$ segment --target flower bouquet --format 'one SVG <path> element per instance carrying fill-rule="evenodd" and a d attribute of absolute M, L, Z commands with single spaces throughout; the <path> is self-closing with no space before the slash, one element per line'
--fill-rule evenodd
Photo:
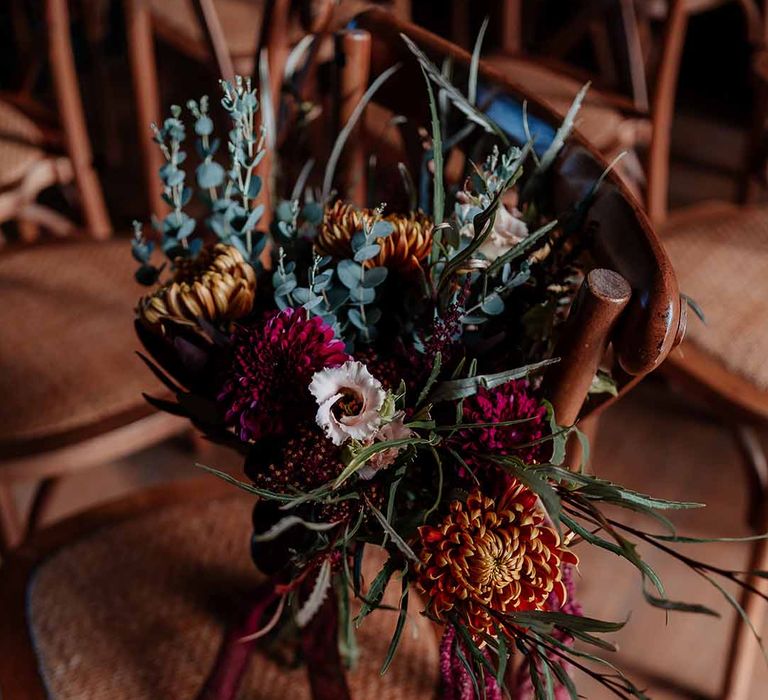
<path fill-rule="evenodd" d="M 410 42 L 424 70 L 432 120 L 422 172 L 403 178 L 402 188 L 419 179 L 422 201 L 407 208 L 354 206 L 327 187 L 324 195 L 311 185 L 305 167 L 291 197 L 274 205 L 260 201 L 266 136 L 259 124 L 257 94 L 246 79 L 224 84 L 221 104 L 231 120 L 225 167 L 216 160 L 218 145 L 207 98 L 187 103 L 198 156 L 194 185 L 186 183 L 185 116 L 179 107 L 154 132 L 166 161 L 160 173 L 171 212 L 156 224 L 157 242 L 147 239 L 137 223 L 133 245 L 138 280 L 152 288 L 137 304 L 136 330 L 148 354 L 141 356 L 174 396 L 147 399 L 159 409 L 189 418 L 208 439 L 233 447 L 243 455 L 245 479 L 203 466 L 254 497 L 252 557 L 269 580 L 256 599 L 245 637 L 303 636 L 305 659 L 324 682 L 312 684 L 315 697 L 348 698 L 341 665 L 354 662 L 354 632 L 377 607 L 391 579 L 400 585 L 399 608 L 392 611 L 393 633 L 381 672 L 397 661 L 398 646 L 408 615 L 424 615 L 443 629 L 440 661 L 444 698 L 578 697 L 573 669 L 586 673 L 619 697 L 646 696 L 601 654 L 614 648 L 605 636 L 624 624 L 585 617 L 573 594 L 579 547 L 603 547 L 639 570 L 649 604 L 668 610 L 715 614 L 703 606 L 670 600 L 659 577 L 635 548 L 640 541 L 676 557 L 720 588 L 719 577 L 748 586 L 735 574 L 678 554 L 669 544 L 679 539 L 661 511 L 698 506 L 646 496 L 599 478 L 566 461 L 569 439 L 580 434 L 577 425 L 561 425 L 548 393 L 547 376 L 565 317 L 587 269 L 575 217 L 564 220 L 549 211 L 537 193 L 573 125 L 582 92 L 546 151 L 536 154 L 531 141 L 515 145 Z M 447 139 L 439 105 L 446 100 L 483 135 L 487 157 L 470 166 L 458 187 L 444 182 L 443 145 Z M 377 575 L 366 582 L 361 574 L 364 552 L 381 547 L 387 554 Z M 648 515 L 669 532 L 646 531 L 621 519 L 623 511 Z M 226 669 L 209 686 L 216 697 L 233 697 L 237 683 Z M 350 129 L 345 128 L 328 162 L 327 184 Z M 611 376 L 599 374 L 592 390 L 613 391 Z M 168 260 L 159 266 L 152 261 L 156 243 Z M 205 205 L 202 217 L 187 213 L 194 203 Z"/>

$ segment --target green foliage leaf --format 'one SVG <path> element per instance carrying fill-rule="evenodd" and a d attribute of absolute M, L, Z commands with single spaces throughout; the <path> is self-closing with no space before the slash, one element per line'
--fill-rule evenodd
<path fill-rule="evenodd" d="M 431 119 L 432 139 L 433 144 L 432 149 L 434 169 L 433 184 L 433 219 L 436 226 L 442 224 L 444 219 L 445 197 L 443 178 L 442 130 L 432 87 L 426 71 L 422 65 L 422 71 L 427 87 Z M 439 241 L 435 240 L 436 246 Z"/>
<path fill-rule="evenodd" d="M 382 599 L 387 586 L 393 574 L 398 568 L 391 556 L 385 562 L 382 568 L 374 579 L 362 603 L 360 611 L 355 619 L 355 626 L 359 627 L 365 617 L 378 607 Z"/>
<path fill-rule="evenodd" d="M 204 189 L 214 188 L 220 186 L 224 180 L 225 174 L 224 168 L 218 163 L 214 161 L 200 163 L 196 170 L 196 175 L 198 186 Z"/>
<path fill-rule="evenodd" d="M 351 260 L 341 260 L 338 264 L 336 270 L 338 276 L 343 285 L 349 289 L 357 288 L 361 284 L 362 274 L 362 267 L 357 263 Z"/>
<path fill-rule="evenodd" d="M 363 246 L 354 253 L 354 260 L 359 263 L 369 260 L 376 257 L 381 252 L 381 246 L 375 243 L 369 245 Z"/>
<path fill-rule="evenodd" d="M 402 581 L 402 591 L 400 601 L 400 607 L 397 621 L 391 642 L 388 649 L 387 655 L 380 671 L 381 676 L 385 674 L 391 664 L 398 646 L 407 617 L 409 590 L 409 582 L 407 576 L 403 576 Z"/>
<path fill-rule="evenodd" d="M 439 383 L 429 398 L 433 402 L 449 401 L 473 396 L 482 387 L 489 389 L 499 386 L 513 380 L 527 376 L 557 362 L 557 359 L 549 359 L 514 369 L 496 373 L 458 379 L 447 380 Z"/>
<path fill-rule="evenodd" d="M 401 67 L 397 65 L 389 68 L 379 75 L 368 88 L 351 114 L 349 119 L 340 132 L 334 144 L 326 165 L 323 182 L 322 193 L 323 201 L 327 201 L 331 192 L 335 171 L 341 154 L 350 134 L 359 120 L 365 107 L 379 88 Z"/>
<path fill-rule="evenodd" d="M 380 285 L 387 279 L 388 273 L 388 269 L 385 267 L 376 267 L 364 271 L 362 282 L 362 286 L 366 288 L 372 288 Z"/>

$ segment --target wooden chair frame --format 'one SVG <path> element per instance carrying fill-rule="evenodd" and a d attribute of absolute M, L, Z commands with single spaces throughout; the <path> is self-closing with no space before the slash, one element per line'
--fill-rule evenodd
<path fill-rule="evenodd" d="M 747 521 L 758 534 L 768 532 L 768 463 L 765 433 L 768 428 L 768 392 L 760 389 L 746 379 L 725 368 L 722 363 L 691 343 L 686 343 L 671 353 L 662 367 L 662 372 L 677 386 L 705 403 L 722 421 L 729 430 L 739 450 L 746 473 L 749 499 Z M 753 672 L 758 656 L 758 648 L 752 632 L 741 618 L 736 617 L 721 695 L 724 700 L 746 700 L 749 696 Z M 768 106 L 768 51 L 764 48 L 757 52 L 753 65 L 758 82 L 758 108 L 756 112 L 756 133 L 764 133 L 766 110 Z M 740 601 L 758 634 L 764 629 L 768 607 L 758 595 L 745 591 Z M 768 570 L 768 541 L 760 539 L 753 544 L 748 571 Z M 676 223 L 684 223 L 689 216 L 697 217 L 695 204 L 690 211 L 682 210 L 672 215 L 669 224 L 672 229 Z M 768 593 L 768 584 L 764 578 L 753 575 L 749 582 L 759 590 Z"/>
<path fill-rule="evenodd" d="M 138 408 L 77 430 L 33 440 L 26 440 L 0 444 L 0 555 L 17 545 L 43 518 L 60 477 L 132 453 L 189 429 L 180 419 L 157 412 L 137 398 Z M 98 180 L 92 165 L 92 156 L 80 95 L 71 43 L 67 0 L 46 0 L 46 15 L 49 37 L 49 55 L 60 119 L 63 126 L 63 140 L 68 157 L 54 156 L 41 161 L 15 190 L 0 194 L 0 209 L 13 207 L 29 223 L 46 225 L 54 233 L 63 234 L 73 232 L 73 225 L 58 213 L 34 203 L 33 196 L 50 184 L 65 182 L 73 175 L 81 192 L 87 228 L 94 239 L 105 239 L 111 235 L 111 227 Z M 13 485 L 25 481 L 39 482 L 29 518 L 20 516 L 13 494 Z M 26 237 L 36 237 L 37 231 L 33 228 Z M 22 234 L 26 230 L 22 219 Z"/>
<path fill-rule="evenodd" d="M 110 236 L 112 229 L 98 178 L 93 166 L 93 157 L 84 115 L 69 31 L 69 14 L 67 0 L 46 0 L 45 11 L 47 30 L 48 61 L 53 77 L 60 131 L 50 134 L 51 140 L 63 142 L 66 156 L 55 152 L 48 153 L 34 165 L 21 180 L 0 193 L 0 221 L 19 219 L 21 239 L 28 241 L 38 238 L 40 226 L 44 226 L 55 235 L 63 236 L 75 233 L 78 227 L 64 216 L 36 202 L 37 195 L 48 186 L 68 184 L 74 180 L 78 189 L 86 230 L 93 238 L 104 239 Z M 28 96 L 30 85 L 25 85 L 19 95 L 7 96 L 10 103 L 37 120 L 44 111 Z M 46 151 L 46 143 L 39 146 Z"/>
<path fill-rule="evenodd" d="M 236 66 L 229 49 L 214 0 L 191 0 L 202 30 L 205 46 L 203 50 L 180 42 L 174 31 L 153 20 L 149 0 L 124 0 L 125 15 L 140 143 L 150 210 L 156 215 L 161 215 L 168 209 L 162 198 L 162 186 L 157 174 L 163 160 L 152 138 L 148 125 L 161 123 L 161 114 L 155 44 L 155 34 L 184 53 L 201 62 L 211 62 L 218 76 L 226 80 L 233 80 L 236 73 L 243 73 L 243 66 Z M 291 0 L 266 0 L 259 39 L 254 51 L 252 61 L 253 70 L 257 73 L 260 59 L 267 58 L 269 66 L 269 87 L 274 109 L 273 123 L 277 124 L 280 90 L 285 67 L 290 50 L 288 42 L 288 30 L 292 7 Z M 316 17 L 311 20 L 307 2 L 302 4 L 302 16 L 309 33 L 323 33 L 331 21 L 333 10 L 333 0 L 323 0 Z M 258 170 L 262 175 L 270 173 L 271 159 L 269 154 L 262 161 Z M 269 201 L 269 178 L 264 178 L 262 200 Z M 257 74 L 252 76 L 258 85 L 259 78 Z"/>
<path fill-rule="evenodd" d="M 646 31 L 631 0 L 619 0 L 627 35 L 628 62 L 633 94 L 631 101 L 607 91 L 591 90 L 606 104 L 631 116 L 646 116 L 650 120 L 651 140 L 646 159 L 646 174 L 647 182 L 644 201 L 650 220 L 656 225 L 662 223 L 668 215 L 668 202 L 671 129 L 675 110 L 675 98 L 680 67 L 690 17 L 734 1 L 744 13 L 747 38 L 754 46 L 762 46 L 768 35 L 757 0 L 670 0 L 656 69 L 654 90 L 649 92 L 646 86 L 646 67 L 648 50 L 644 48 Z M 508 53 L 519 53 L 522 46 L 521 27 L 521 0 L 505 0 L 502 9 L 502 26 L 504 30 L 503 50 Z M 551 44 L 562 52 L 568 37 L 579 36 L 578 27 L 569 26 L 565 31 L 553 38 Z M 583 80 L 584 76 L 558 62 L 540 60 L 544 64 Z M 589 31 L 593 19 L 588 11 L 579 18 L 583 31 Z"/>

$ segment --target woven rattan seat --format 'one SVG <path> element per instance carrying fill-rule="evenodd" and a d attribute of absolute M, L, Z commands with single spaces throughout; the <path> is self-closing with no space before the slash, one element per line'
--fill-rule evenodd
<path fill-rule="evenodd" d="M 78 429 L 141 407 L 144 403 L 141 391 L 157 391 L 158 386 L 134 352 L 138 345 L 131 323 L 132 310 L 142 289 L 133 279 L 135 265 L 126 240 L 115 239 L 107 242 L 82 241 L 54 243 L 17 249 L 0 255 L 0 294 L 3 300 L 0 322 L 0 443 L 28 440 Z"/>
<path fill-rule="evenodd" d="M 768 208 L 740 208 L 725 204 L 710 204 L 697 207 L 678 220 L 672 219 L 663 232 L 663 239 L 678 276 L 681 291 L 694 299 L 701 307 L 707 319 L 706 325 L 689 318 L 687 339 L 714 357 L 728 369 L 763 389 L 768 389 Z"/>
<path fill-rule="evenodd" d="M 28 589 L 29 623 L 43 676 L 53 700 L 149 700 L 194 698 L 212 664 L 222 637 L 225 621 L 234 622 L 234 611 L 260 579 L 249 557 L 251 499 L 235 492 L 219 500 L 166 507 L 96 532 L 64 548 L 39 567 Z M 363 651 L 357 668 L 349 675 L 352 697 L 361 700 L 431 699 L 437 682 L 437 641 L 430 623 L 417 613 L 418 602 L 413 595 L 413 607 L 395 660 L 383 679 L 379 674 L 395 621 L 393 612 L 377 611 L 358 630 L 358 642 Z M 276 660 L 274 651 L 260 649 L 253 655 L 241 698 L 252 700 L 298 700 L 311 697 L 303 668 L 288 668 Z M 385 603 L 396 606 L 400 589 L 396 582 L 388 590 Z M 367 562 L 367 581 L 371 580 L 383 561 Z"/>
<path fill-rule="evenodd" d="M 46 156 L 38 145 L 42 140 L 42 134 L 36 125 L 21 112 L 10 104 L 0 99 L 0 188 L 14 184 L 24 177 L 32 165 Z"/>
<path fill-rule="evenodd" d="M 600 97 L 588 95 L 577 117 L 577 124 L 582 133 L 595 147 L 604 152 L 612 152 L 620 148 L 630 148 L 649 139 L 649 125 L 642 119 L 629 119 L 611 106 L 601 102 Z M 582 85 L 578 80 L 553 70 L 546 66 L 527 60 L 506 56 L 491 55 L 484 60 L 526 91 L 544 100 L 561 115 L 565 115 Z"/>

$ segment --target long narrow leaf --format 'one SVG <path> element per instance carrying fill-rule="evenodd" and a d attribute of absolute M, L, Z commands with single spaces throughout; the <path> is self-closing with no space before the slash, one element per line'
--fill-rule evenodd
<path fill-rule="evenodd" d="M 442 131 L 432 86 L 426 71 L 422 68 L 428 92 L 431 119 L 432 139 L 432 154 L 434 167 L 433 186 L 433 219 L 436 226 L 440 226 L 443 222 L 444 217 L 445 197 L 443 178 L 443 168 Z M 439 246 L 439 236 L 435 236 L 434 247 Z"/>
<path fill-rule="evenodd" d="M 426 71 L 431 80 L 443 90 L 457 109 L 463 113 L 469 120 L 480 126 L 487 132 L 495 135 L 501 139 L 505 144 L 509 143 L 507 136 L 504 132 L 495 122 L 469 102 L 453 84 L 449 82 L 441 72 L 418 47 L 411 39 L 404 34 L 400 34 L 409 49 L 416 57 L 420 64 Z"/>
<path fill-rule="evenodd" d="M 254 542 L 267 542 L 275 539 L 288 530 L 299 524 L 309 530 L 316 532 L 322 532 L 335 528 L 338 522 L 322 523 L 308 522 L 297 516 L 293 515 L 289 515 L 281 519 L 265 532 L 258 534 L 254 534 L 252 538 Z"/>
<path fill-rule="evenodd" d="M 321 566 L 316 579 L 313 589 L 308 598 L 296 614 L 296 624 L 300 629 L 307 625 L 320 609 L 326 598 L 331 585 L 331 574 L 332 570 L 330 559 L 326 559 Z"/>
<path fill-rule="evenodd" d="M 407 617 L 408 604 L 409 584 L 407 576 L 403 576 L 402 583 L 402 590 L 400 602 L 400 608 L 396 625 L 388 650 L 386 658 L 380 671 L 381 676 L 385 674 L 391 664 L 398 646 Z"/>
<path fill-rule="evenodd" d="M 477 91 L 479 64 L 482 46 L 489 22 L 489 18 L 487 16 L 483 22 L 477 35 L 473 49 L 470 65 L 467 96 L 468 100 L 472 105 L 476 105 L 477 99 Z"/>
<path fill-rule="evenodd" d="M 497 373 L 444 381 L 438 384 L 430 397 L 432 402 L 449 401 L 473 396 L 481 388 L 491 389 L 513 380 L 527 376 L 557 362 L 557 358 L 529 364 L 518 368 Z"/>
<path fill-rule="evenodd" d="M 418 558 L 411 548 L 386 519 L 382 513 L 366 497 L 366 503 L 368 507 L 374 515 L 382 527 L 385 533 L 389 536 L 400 551 L 410 560 L 414 562 L 418 562 Z"/>

